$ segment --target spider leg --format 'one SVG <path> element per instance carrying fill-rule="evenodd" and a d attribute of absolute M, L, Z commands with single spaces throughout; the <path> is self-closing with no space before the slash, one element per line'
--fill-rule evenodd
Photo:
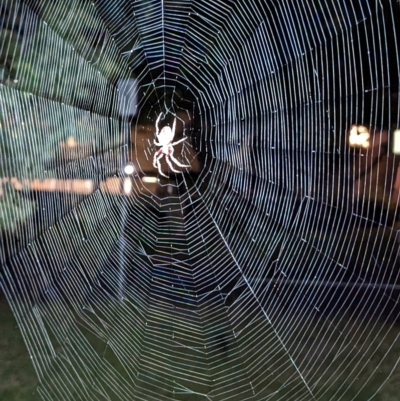
<path fill-rule="evenodd" d="M 167 154 L 165 158 L 167 162 L 167 163 L 172 171 L 176 173 L 178 173 L 181 171 L 176 170 L 173 166 L 170 160 L 168 155 Z"/>
<path fill-rule="evenodd" d="M 170 178 L 165 174 L 163 173 L 161 169 L 161 165 L 159 161 L 157 160 L 159 174 L 167 178 Z"/>
<path fill-rule="evenodd" d="M 153 159 L 153 167 L 156 168 L 157 168 L 157 160 L 158 162 L 157 157 L 157 152 L 155 152 Z"/>
<path fill-rule="evenodd" d="M 172 138 L 174 138 L 176 126 L 176 116 L 174 119 L 172 130 Z"/>
<path fill-rule="evenodd" d="M 156 159 L 157 166 L 159 174 L 167 178 L 170 178 L 162 172 L 161 167 L 160 159 L 163 157 L 163 153 L 161 153 Z"/>
<path fill-rule="evenodd" d="M 188 138 L 185 137 L 175 142 L 171 143 L 172 147 L 173 146 L 177 144 L 186 140 Z"/>
<path fill-rule="evenodd" d="M 163 146 L 155 140 L 153 141 L 154 143 L 154 145 L 159 146 Z"/>
<path fill-rule="evenodd" d="M 179 166 L 180 167 L 192 167 L 189 165 L 185 165 L 179 162 L 173 155 L 173 147 L 172 150 L 169 156 L 175 164 Z"/>
<path fill-rule="evenodd" d="M 161 112 L 156 121 L 156 134 L 154 135 L 158 136 L 159 132 L 159 122 L 163 113 Z"/>

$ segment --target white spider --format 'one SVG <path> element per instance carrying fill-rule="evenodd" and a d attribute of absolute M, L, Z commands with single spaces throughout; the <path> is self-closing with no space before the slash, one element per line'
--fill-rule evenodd
<path fill-rule="evenodd" d="M 154 145 L 162 147 L 155 152 L 153 160 L 153 164 L 154 168 L 158 168 L 159 173 L 163 176 L 169 178 L 161 170 L 161 165 L 160 160 L 165 154 L 165 158 L 168 165 L 173 172 L 179 173 L 180 171 L 176 170 L 172 164 L 171 159 L 178 167 L 191 167 L 188 165 L 184 165 L 179 162 L 173 155 L 175 145 L 186 140 L 186 138 L 183 138 L 175 142 L 172 142 L 175 135 L 176 121 L 175 117 L 172 129 L 168 126 L 164 126 L 160 133 L 159 128 L 159 122 L 163 113 L 161 113 L 158 118 L 156 122 L 156 135 L 158 142 L 154 139 Z"/>

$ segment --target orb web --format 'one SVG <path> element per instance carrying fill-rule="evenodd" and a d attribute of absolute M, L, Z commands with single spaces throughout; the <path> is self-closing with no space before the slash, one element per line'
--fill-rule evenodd
<path fill-rule="evenodd" d="M 399 121 L 398 3 L 387 1 L 317 1 L 311 2 L 130 0 L 65 2 L 8 0 L 1 3 L 1 176 L 0 198 L 2 215 L 1 284 L 17 321 L 39 381 L 37 392 L 43 400 L 363 400 L 373 398 L 397 364 L 398 312 L 399 162 L 394 143 Z M 172 127 L 176 118 L 174 157 L 188 168 L 168 163 L 169 150 L 164 153 L 159 168 L 152 163 L 161 147 L 155 144 L 159 116 L 159 128 Z M 122 90 L 119 82 L 135 79 L 133 87 Z M 121 118 L 121 108 L 132 116 Z"/>

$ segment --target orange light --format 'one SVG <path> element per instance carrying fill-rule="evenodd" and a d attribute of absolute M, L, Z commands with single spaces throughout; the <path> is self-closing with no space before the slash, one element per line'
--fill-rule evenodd
<path fill-rule="evenodd" d="M 77 143 L 74 137 L 72 136 L 70 136 L 67 140 L 67 145 L 69 148 L 73 148 L 77 146 Z"/>

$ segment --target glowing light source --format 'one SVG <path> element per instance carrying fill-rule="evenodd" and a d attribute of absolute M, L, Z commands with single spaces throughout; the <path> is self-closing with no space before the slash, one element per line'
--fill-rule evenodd
<path fill-rule="evenodd" d="M 125 194 L 126 195 L 130 195 L 132 190 L 132 182 L 130 178 L 125 178 L 124 181 L 123 186 L 123 190 Z"/>
<path fill-rule="evenodd" d="M 398 129 L 394 131 L 393 140 L 393 153 L 396 154 L 400 154 L 400 129 Z"/>
<path fill-rule="evenodd" d="M 350 129 L 349 141 L 349 145 L 352 146 L 356 147 L 369 148 L 370 144 L 369 141 L 370 135 L 368 129 L 364 126 L 360 126 L 352 125 Z"/>
<path fill-rule="evenodd" d="M 72 136 L 70 136 L 67 140 L 66 142 L 68 147 L 71 148 L 73 148 L 77 146 L 77 143 L 74 137 Z"/>
<path fill-rule="evenodd" d="M 86 180 L 84 184 L 85 189 L 87 189 L 90 194 L 94 189 L 94 182 L 91 180 Z"/>
<path fill-rule="evenodd" d="M 142 182 L 147 183 L 156 183 L 158 182 L 158 178 L 154 176 L 146 176 L 142 177 Z"/>
<path fill-rule="evenodd" d="M 134 173 L 135 171 L 135 167 L 131 164 L 127 164 L 124 169 L 125 174 L 130 175 Z"/>

